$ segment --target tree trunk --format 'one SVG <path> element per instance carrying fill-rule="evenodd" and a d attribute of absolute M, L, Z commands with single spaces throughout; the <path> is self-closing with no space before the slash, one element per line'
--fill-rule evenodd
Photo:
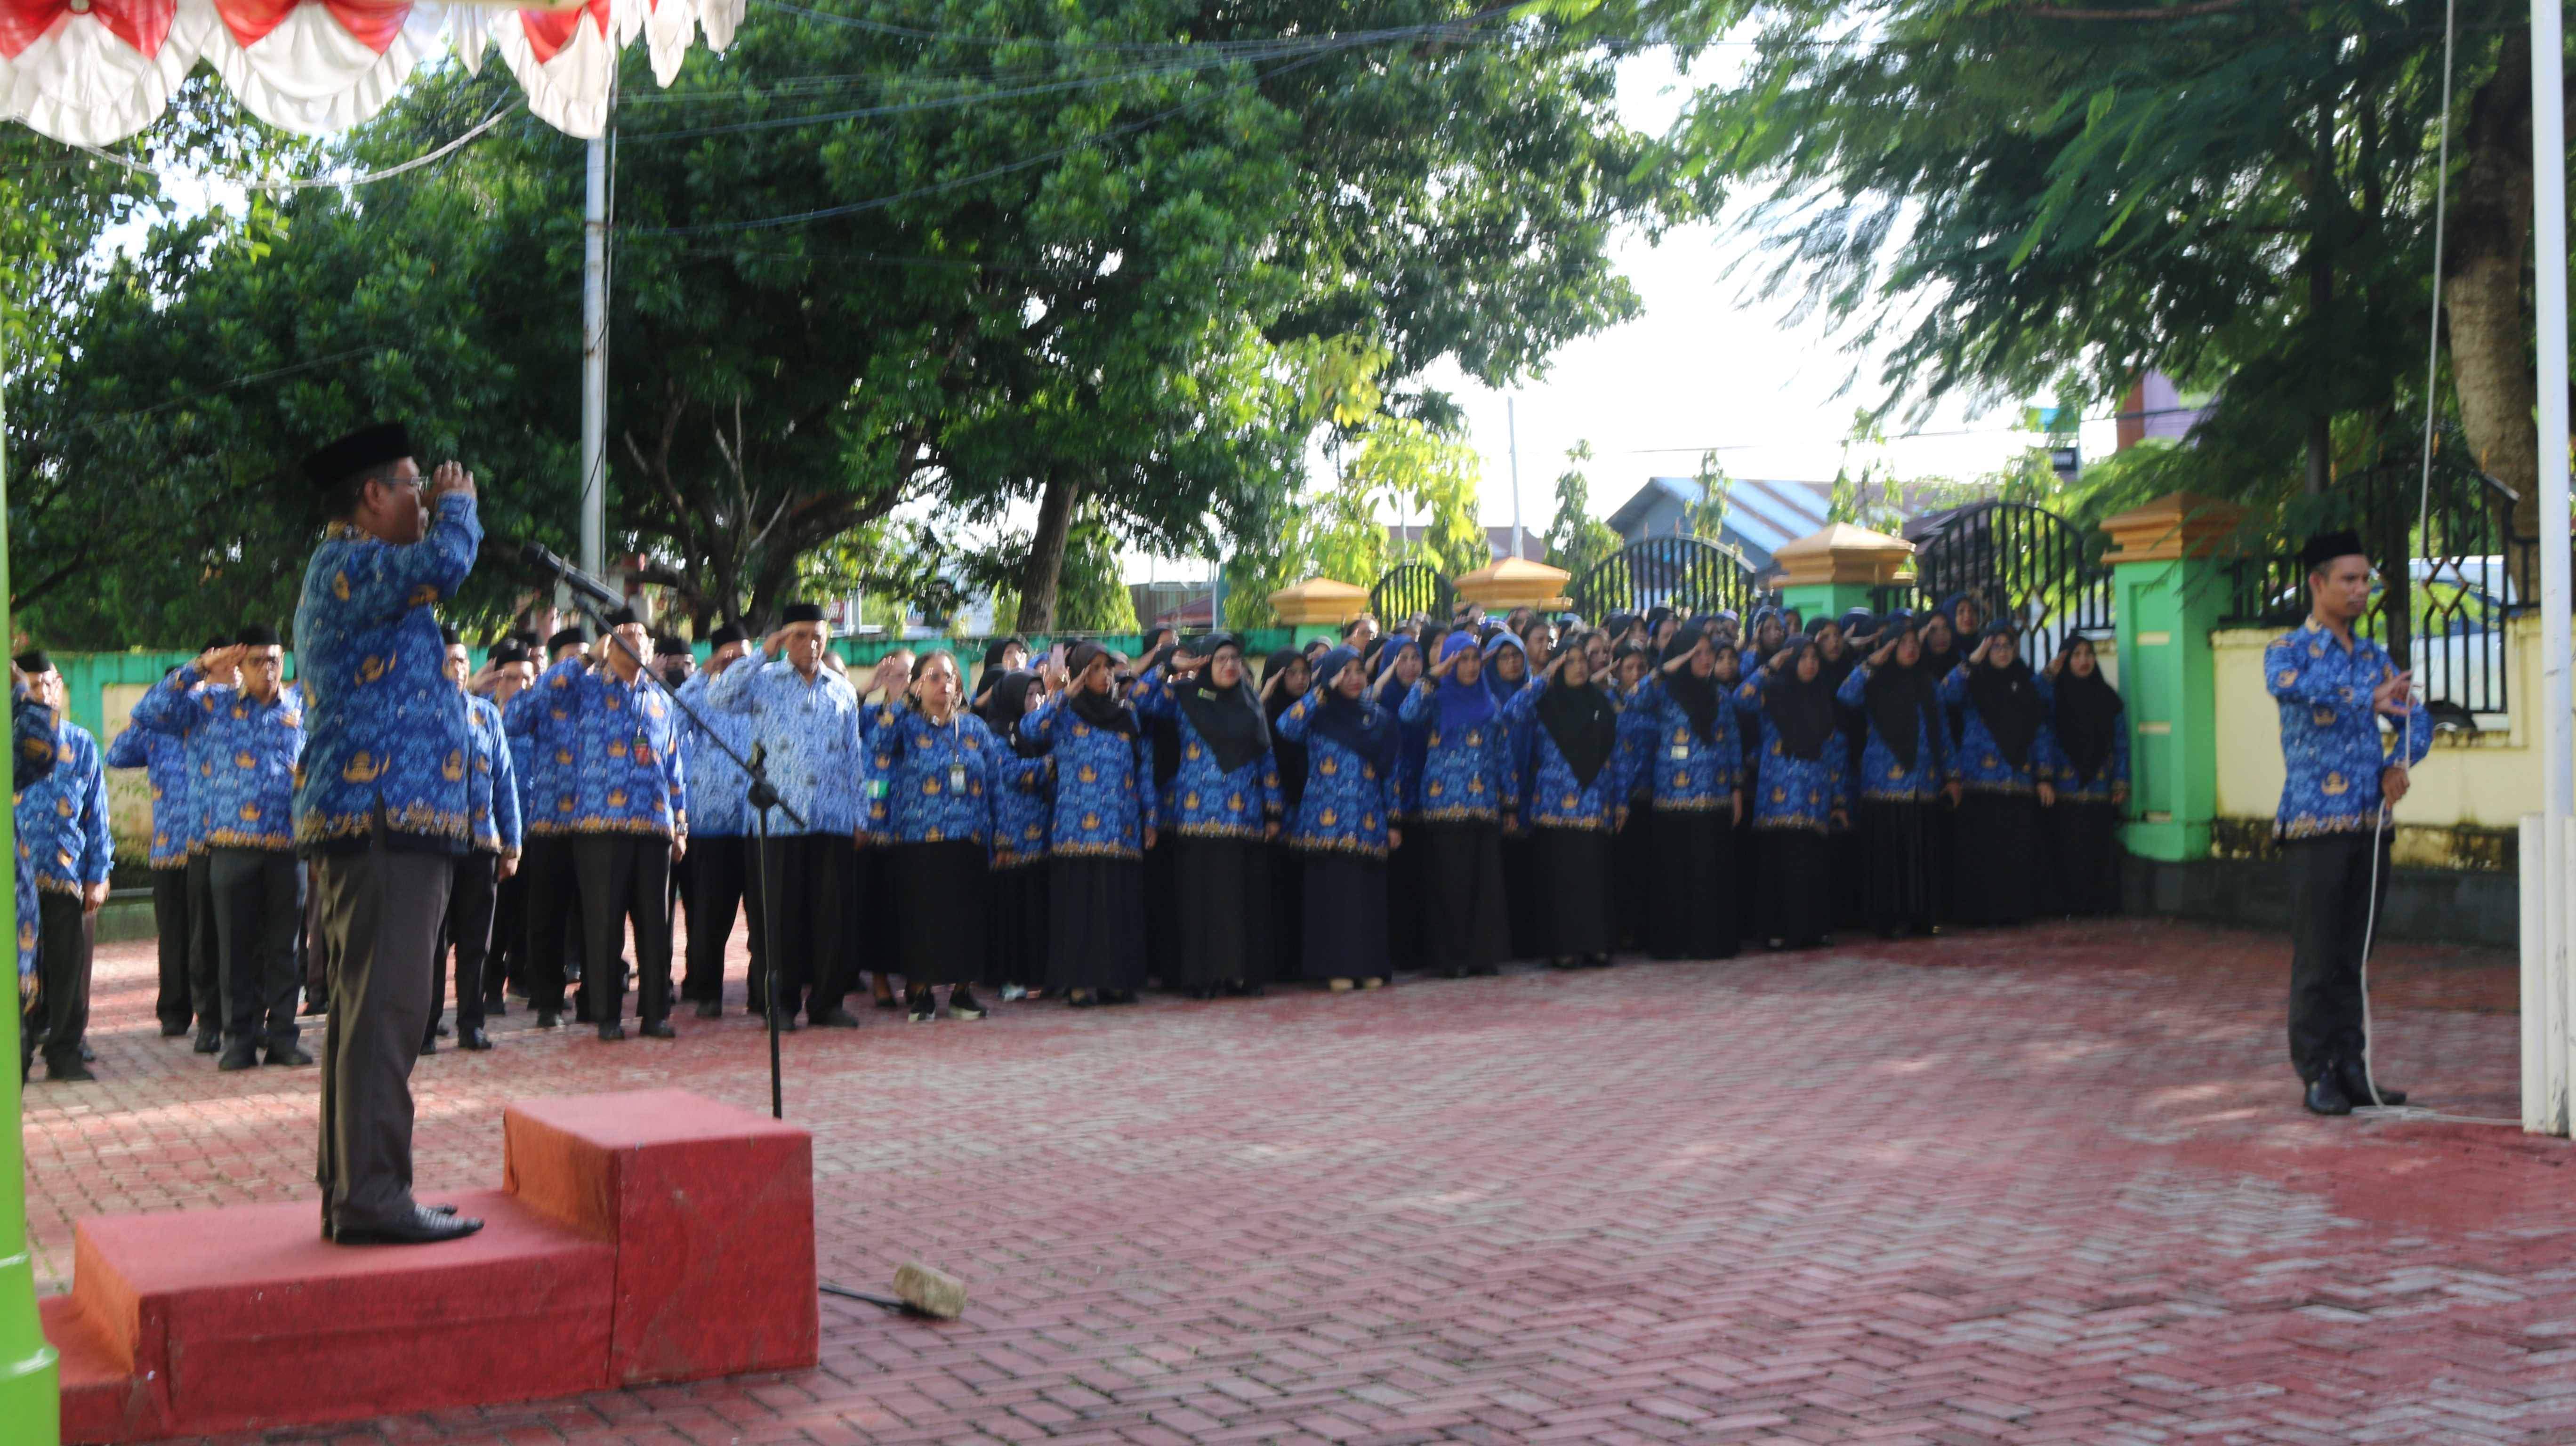
<path fill-rule="evenodd" d="M 2473 95 L 2463 142 L 2466 161 L 2451 211 L 2443 270 L 2448 342 L 2463 427 L 2473 455 L 2482 469 L 2516 492 L 2515 532 L 2526 539 L 2536 536 L 2538 520 L 2538 440 L 2535 427 L 2536 379 L 2527 344 L 2535 322 L 2525 299 L 2524 279 L 2533 219 L 2533 181 L 2530 146 L 2530 53 L 2527 35 L 2515 30 L 2504 40 L 2495 74 Z M 2527 600 L 2537 592 L 2537 551 L 2525 548 L 2514 560 L 2518 595 Z"/>
<path fill-rule="evenodd" d="M 1079 478 L 1060 471 L 1051 471 L 1042 496 L 1040 511 L 1022 577 L 1020 605 L 1014 629 L 1023 633 L 1049 631 L 1054 628 L 1061 573 L 1071 523 L 1082 491 Z"/>

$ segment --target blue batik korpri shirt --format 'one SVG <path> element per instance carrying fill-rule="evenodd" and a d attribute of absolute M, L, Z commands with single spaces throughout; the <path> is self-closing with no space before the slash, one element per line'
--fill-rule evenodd
<path fill-rule="evenodd" d="M 1180 744 L 1178 765 L 1168 786 L 1157 784 L 1165 826 L 1181 837 L 1263 839 L 1270 825 L 1284 822 L 1284 801 L 1273 751 L 1265 746 L 1229 772 L 1217 758 L 1214 746 L 1201 732 L 1180 695 L 1197 685 L 1171 678 L 1159 667 L 1148 670 L 1136 692 L 1139 716 L 1165 723 L 1177 730 Z"/>
<path fill-rule="evenodd" d="M 32 699 L 23 685 L 12 684 L 13 751 L 13 796 L 22 796 L 49 778 L 57 762 L 57 736 L 51 711 Z M 39 932 L 38 905 L 32 850 L 23 831 L 15 833 L 14 896 L 17 931 L 17 969 L 22 982 L 35 970 Z"/>
<path fill-rule="evenodd" d="M 331 524 L 307 567 L 295 624 L 300 687 L 305 703 L 306 750 L 294 799 L 295 841 L 305 852 L 360 846 L 380 816 L 388 832 L 415 846 L 426 844 L 462 854 L 470 840 L 466 762 L 472 746 L 464 696 L 444 673 L 445 645 L 433 605 L 452 595 L 471 570 L 482 536 L 473 495 L 451 491 L 441 496 L 423 540 L 402 547 L 382 542 L 345 523 Z"/>
<path fill-rule="evenodd" d="M 943 724 L 906 705 L 896 703 L 862 707 L 859 718 L 867 756 L 867 834 L 876 841 L 900 845 L 959 841 L 990 842 L 996 767 L 1011 752 L 996 740 L 982 719 L 962 709 Z"/>
<path fill-rule="evenodd" d="M 473 749 L 469 782 L 469 810 L 473 849 L 506 858 L 517 856 L 522 850 L 523 832 L 513 751 L 500 707 L 487 698 L 467 696 Z"/>
<path fill-rule="evenodd" d="M 39 891 L 78 896 L 86 886 L 107 883 L 113 864 L 113 843 L 109 827 L 103 759 L 93 736 L 66 720 L 58 725 L 51 743 L 55 764 L 44 778 L 15 793 L 15 821 L 19 842 L 32 865 L 34 885 Z"/>
<path fill-rule="evenodd" d="M 1508 721 L 1481 678 L 1471 684 L 1424 676 L 1400 704 L 1399 717 L 1409 727 L 1420 732 L 1424 746 L 1411 812 L 1404 817 L 1428 823 L 1482 822 L 1499 824 L 1518 804 L 1510 777 Z"/>
<path fill-rule="evenodd" d="M 1315 853 L 1341 853 L 1382 860 L 1390 849 L 1388 831 L 1400 802 L 1395 773 L 1395 748 L 1388 748 L 1385 767 L 1315 725 L 1329 689 L 1320 685 L 1282 713 L 1272 726 L 1275 737 L 1307 747 L 1310 767 L 1299 809 L 1286 838 L 1293 849 Z M 1391 733 L 1396 722 L 1365 695 L 1360 708 L 1373 727 L 1380 717 Z"/>
<path fill-rule="evenodd" d="M 716 675 L 702 670 L 687 679 L 675 693 L 677 701 L 695 710 L 704 727 L 684 710 L 678 718 L 682 741 L 681 752 L 689 781 L 691 837 L 744 837 L 756 832 L 747 800 L 748 776 L 721 745 L 729 745 L 735 754 L 748 759 L 755 737 L 755 721 L 750 715 L 717 708 L 708 694 Z M 753 665 L 748 658 L 731 663 L 726 672 Z"/>
<path fill-rule="evenodd" d="M 1133 733 L 1088 722 L 1072 707 L 1070 692 L 1052 695 L 1021 722 L 1021 737 L 1049 749 L 1055 763 L 1055 791 L 1049 848 L 1053 857 L 1142 859 L 1143 829 L 1157 817 L 1151 737 L 1140 722 Z"/>
<path fill-rule="evenodd" d="M 716 709 L 751 719 L 753 739 L 763 747 L 766 770 L 783 803 L 804 816 L 802 829 L 782 810 L 774 816 L 771 832 L 776 835 L 804 833 L 855 836 L 862 816 L 862 743 L 858 725 L 859 696 L 848 681 L 818 663 L 810 680 L 784 658 L 773 660 L 753 646 L 708 687 L 706 696 Z"/>
<path fill-rule="evenodd" d="M 148 861 L 153 870 L 184 868 L 195 843 L 195 817 L 188 800 L 188 769 L 185 744 L 181 738 L 130 725 L 109 744 L 105 766 L 117 769 L 145 768 L 150 793 L 153 831 Z"/>
<path fill-rule="evenodd" d="M 1693 724 L 1687 708 L 1671 692 L 1659 670 L 1642 679 L 1627 702 L 1621 724 L 1636 714 L 1651 722 L 1648 746 L 1640 750 L 1621 749 L 1622 766 L 1644 766 L 1649 770 L 1655 810 L 1666 813 L 1721 812 L 1732 814 L 1736 792 L 1745 786 L 1744 751 L 1733 688 L 1713 676 L 1707 682 L 1717 701 L 1708 734 L 1704 737 Z"/>
<path fill-rule="evenodd" d="M 591 669 L 575 656 L 549 668 L 523 695 L 513 698 L 505 719 L 509 732 L 534 732 L 538 755 L 554 757 L 557 767 L 552 799 L 539 795 L 546 828 L 531 831 L 565 834 L 632 833 L 671 837 L 686 830 L 686 791 L 673 706 L 661 685 L 642 672 L 630 685 L 606 668 Z"/>
<path fill-rule="evenodd" d="M 1956 666 L 1940 685 L 1939 696 L 1956 724 L 1957 772 L 1966 792 L 2014 795 L 2034 794 L 2038 783 L 2052 776 L 2057 765 L 2052 723 L 2054 698 L 2052 682 L 2043 674 L 2031 673 L 2028 679 L 2036 695 L 2041 720 L 2022 760 L 2016 764 L 1996 737 L 1995 729 L 1977 705 L 1971 685 L 1975 673 L 1972 665 L 1964 662 Z"/>
<path fill-rule="evenodd" d="M 2383 647 L 2368 638 L 2355 636 L 2349 646 L 2313 619 L 2271 644 L 2265 652 L 2266 683 L 2278 704 L 2286 777 L 2276 819 L 2276 837 L 2286 841 L 2376 830 L 2382 798 L 2380 775 L 2394 760 L 2371 703 L 2374 690 L 2399 672 Z M 2431 742 L 2430 712 L 2418 701 L 2410 703 L 2402 741 L 2409 766 L 2425 757 Z"/>
<path fill-rule="evenodd" d="M 192 662 L 153 686 L 133 707 L 133 727 L 184 740 L 189 772 L 193 843 L 203 848 L 293 851 L 295 844 L 292 821 L 296 771 L 306 745 L 303 699 L 289 686 L 264 704 L 233 685 L 206 685 Z"/>

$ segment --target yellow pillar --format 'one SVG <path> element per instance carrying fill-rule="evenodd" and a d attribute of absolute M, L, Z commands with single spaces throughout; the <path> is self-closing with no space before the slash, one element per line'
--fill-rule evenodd
<path fill-rule="evenodd" d="M 1277 618 L 1292 629 L 1294 639 L 1300 646 L 1315 636 L 1337 635 L 1340 627 L 1368 610 L 1369 592 L 1362 587 L 1316 576 L 1270 594 L 1268 600 Z"/>
<path fill-rule="evenodd" d="M 1562 595 L 1571 575 L 1562 569 L 1520 558 L 1506 558 L 1456 579 L 1452 586 L 1457 598 L 1481 607 L 1490 614 L 1525 606 L 1546 610 L 1564 609 L 1572 604 Z"/>

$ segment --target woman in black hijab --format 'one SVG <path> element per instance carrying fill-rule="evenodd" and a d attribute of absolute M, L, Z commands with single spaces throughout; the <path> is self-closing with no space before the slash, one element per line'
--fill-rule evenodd
<path fill-rule="evenodd" d="M 2051 891 L 2043 911 L 2106 916 L 2121 911 L 2121 854 L 2119 830 L 2129 797 L 2130 743 L 2121 696 L 2102 675 L 2092 640 L 2075 634 L 2047 671 L 2053 690 L 2055 805 L 2051 810 L 2048 853 L 2053 863 Z"/>
<path fill-rule="evenodd" d="M 2040 867 L 2041 810 L 2055 804 L 2052 776 L 2044 767 L 2053 749 L 2049 689 L 2018 656 L 2017 639 L 2009 623 L 1991 625 L 1971 656 L 1942 683 L 1942 700 L 1961 711 L 1962 723 L 1958 739 L 1958 773 L 1965 792 L 1958 813 L 1958 862 L 1954 876 L 1954 916 L 1965 925 L 2005 925 L 2023 923 L 2036 907 L 2035 888 Z"/>
<path fill-rule="evenodd" d="M 990 707 L 993 691 L 1009 673 L 1028 667 L 1029 650 L 1024 639 L 1015 634 L 989 639 L 983 655 L 983 664 L 969 708 L 998 733 L 1017 721 L 1015 716 L 998 718 Z"/>
<path fill-rule="evenodd" d="M 1164 983 L 1201 1000 L 1221 990 L 1237 995 L 1260 994 L 1270 972 L 1269 942 L 1259 920 L 1270 902 L 1269 859 L 1284 817 L 1266 717 L 1247 677 L 1239 639 L 1222 632 L 1206 635 L 1169 661 L 1165 672 L 1149 673 L 1140 712 L 1176 725 L 1181 758 L 1165 799 L 1172 886 L 1168 904 L 1172 942 Z M 1165 900 L 1154 900 L 1156 918 L 1164 917 Z"/>
<path fill-rule="evenodd" d="M 1531 783 L 1523 812 L 1539 877 L 1545 881 L 1546 897 L 1534 915 L 1539 933 L 1536 950 L 1558 968 L 1608 967 L 1612 944 L 1609 895 L 1610 839 L 1626 815 L 1627 786 L 1617 747 L 1617 709 L 1605 692 L 1592 685 L 1587 654 L 1577 646 L 1560 650 L 1542 672 L 1540 685 L 1516 695 L 1503 711 L 1506 717 L 1531 721 Z"/>
<path fill-rule="evenodd" d="M 1846 749 L 1821 649 L 1794 641 L 1784 654 L 1758 671 L 1741 692 L 1757 705 L 1752 715 L 1762 767 L 1760 786 L 1754 791 L 1751 830 L 1760 879 L 1755 927 L 1774 949 L 1807 947 L 1824 942 L 1836 924 L 1835 903 L 1843 881 L 1833 865 L 1830 843 L 1836 824 L 1847 823 Z"/>
<path fill-rule="evenodd" d="M 1646 822 L 1651 842 L 1650 891 L 1645 927 L 1647 948 L 1656 959 L 1721 959 L 1736 954 L 1741 930 L 1740 868 L 1736 843 L 1743 816 L 1743 750 L 1736 699 L 1736 649 L 1711 639 L 1698 624 L 1686 624 L 1673 634 L 1631 706 L 1651 711 L 1655 719 L 1652 742 L 1637 763 L 1653 772 L 1653 809 Z"/>
<path fill-rule="evenodd" d="M 1867 735 L 1855 788 L 1865 860 L 1864 885 L 1868 923 L 1890 938 L 1908 932 L 1937 933 L 1942 907 L 1934 876 L 1935 819 L 1944 799 L 1954 807 L 1960 792 L 1952 759 L 1948 726 L 1935 681 L 1923 671 L 1921 638 L 1911 625 L 1881 627 L 1882 645 L 1846 679 L 1838 700 L 1865 713 Z"/>
<path fill-rule="evenodd" d="M 1263 669 L 1261 704 L 1270 732 L 1285 816 L 1294 819 L 1302 802 L 1310 755 L 1303 743 L 1281 737 L 1276 726 L 1281 715 L 1307 693 L 1312 685 L 1312 663 L 1305 650 L 1285 646 L 1270 653 Z M 1300 977 L 1302 946 L 1301 860 L 1293 850 L 1279 848 L 1271 857 L 1272 909 L 1272 951 L 1270 977 L 1274 980 L 1294 980 Z"/>

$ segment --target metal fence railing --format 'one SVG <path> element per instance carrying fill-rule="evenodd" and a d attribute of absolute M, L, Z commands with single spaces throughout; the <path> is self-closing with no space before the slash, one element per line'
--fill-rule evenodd
<path fill-rule="evenodd" d="M 2225 568 L 2229 597 L 2223 621 L 2241 625 L 2294 627 L 2309 611 L 2304 569 L 2291 538 L 2346 527 L 2359 533 L 2377 573 L 2371 604 L 2355 628 L 2412 665 L 2419 690 L 2436 710 L 2456 718 L 2504 714 L 2510 703 L 2509 619 L 2537 604 L 2526 585 L 2536 557 L 2535 544 L 2514 526 L 2515 494 L 2468 462 L 2464 446 L 2438 448 L 2427 493 L 2418 455 L 2395 455 L 2319 496 L 2303 497 L 2268 538 Z"/>

